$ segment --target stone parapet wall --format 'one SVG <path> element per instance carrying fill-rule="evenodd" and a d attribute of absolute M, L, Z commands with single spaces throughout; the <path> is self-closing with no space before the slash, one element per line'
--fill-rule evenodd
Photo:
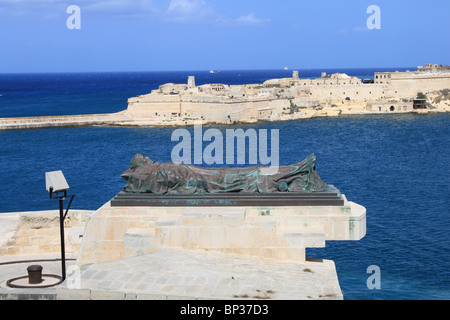
<path fill-rule="evenodd" d="M 59 253 L 61 249 L 59 215 L 59 210 L 55 211 L 47 211 L 12 213 L 0 213 L 0 223 L 1 227 L 0 244 L 0 256 L 9 255 L 23 255 L 53 253 Z M 65 221 L 65 248 L 67 253 L 77 253 L 80 247 L 83 234 L 85 229 L 86 223 L 92 211 L 70 210 Z"/>

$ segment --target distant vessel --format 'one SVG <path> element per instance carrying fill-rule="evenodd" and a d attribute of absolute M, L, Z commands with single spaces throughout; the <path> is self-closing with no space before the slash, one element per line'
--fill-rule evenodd
<path fill-rule="evenodd" d="M 288 67 L 284 67 L 285 72 L 286 71 L 289 70 Z"/>
<path fill-rule="evenodd" d="M 216 74 L 220 73 L 220 71 L 210 70 L 210 74 Z"/>

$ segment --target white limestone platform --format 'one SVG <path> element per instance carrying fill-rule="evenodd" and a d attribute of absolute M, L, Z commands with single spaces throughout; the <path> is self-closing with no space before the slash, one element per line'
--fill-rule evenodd
<path fill-rule="evenodd" d="M 71 276 L 57 289 L 57 299 L 62 300 L 220 300 L 317 300 L 324 299 L 339 300 L 343 299 L 336 272 L 334 262 L 329 260 L 309 259 L 301 263 L 272 260 L 254 257 L 246 257 L 225 253 L 197 250 L 164 249 L 151 254 L 136 256 L 114 261 L 85 265 Z"/>

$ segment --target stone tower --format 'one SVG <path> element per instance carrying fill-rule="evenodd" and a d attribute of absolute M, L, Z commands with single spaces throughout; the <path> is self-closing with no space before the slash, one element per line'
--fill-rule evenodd
<path fill-rule="evenodd" d="M 195 82 L 195 76 L 189 76 L 188 79 L 188 84 L 187 82 L 188 88 L 194 88 L 196 87 Z"/>

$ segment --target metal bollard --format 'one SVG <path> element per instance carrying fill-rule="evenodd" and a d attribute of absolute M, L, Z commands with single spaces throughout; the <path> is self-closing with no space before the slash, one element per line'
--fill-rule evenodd
<path fill-rule="evenodd" d="M 42 277 L 42 273 L 43 267 L 39 265 L 32 265 L 27 268 L 29 281 L 29 284 L 40 284 L 43 282 Z"/>

